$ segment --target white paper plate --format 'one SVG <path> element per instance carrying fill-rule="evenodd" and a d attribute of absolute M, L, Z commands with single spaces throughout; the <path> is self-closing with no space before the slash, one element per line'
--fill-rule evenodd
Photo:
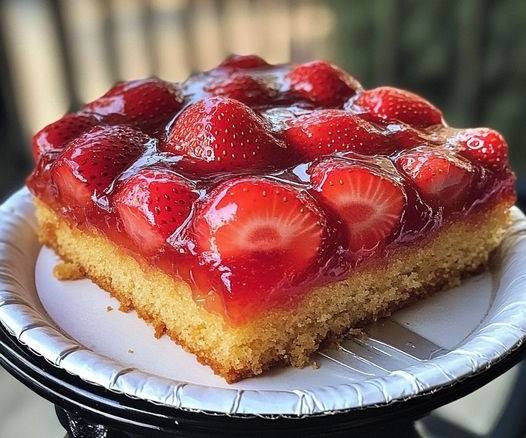
<path fill-rule="evenodd" d="M 0 321 L 21 342 L 53 364 L 86 381 L 129 396 L 183 409 L 229 415 L 244 414 L 272 416 L 326 414 L 414 397 L 423 392 L 449 384 L 484 369 L 519 346 L 526 336 L 526 218 L 517 208 L 513 210 L 514 224 L 493 260 L 490 271 L 465 281 L 460 287 L 439 293 L 367 329 L 368 337 L 343 341 L 339 348 L 320 352 L 316 359 L 320 368 L 276 369 L 262 376 L 229 385 L 166 337 L 155 340 L 152 329 L 133 313 L 118 312 L 118 302 L 88 280 L 58 282 L 50 272 L 57 260 L 54 253 L 38 244 L 31 195 L 23 188 L 0 207 Z"/>

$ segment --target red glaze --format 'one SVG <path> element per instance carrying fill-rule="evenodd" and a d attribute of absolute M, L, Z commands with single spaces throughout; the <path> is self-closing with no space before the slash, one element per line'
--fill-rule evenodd
<path fill-rule="evenodd" d="M 68 115 L 35 134 L 33 142 L 37 164 L 27 183 L 32 192 L 76 227 L 101 233 L 137 258 L 191 284 L 195 301 L 222 315 L 232 324 L 241 324 L 271 308 L 289 306 L 312 288 L 348 277 L 357 265 L 383 260 L 402 246 L 422 244 L 446 223 L 489 207 L 502 200 L 514 200 L 514 176 L 509 167 L 507 143 L 498 132 L 484 128 L 461 130 L 445 127 L 439 110 L 417 95 L 388 87 L 362 91 L 357 81 L 337 67 L 321 61 L 295 66 L 273 66 L 256 56 L 232 56 L 211 71 L 194 75 L 181 85 L 153 79 L 121 83 L 76 114 Z"/>

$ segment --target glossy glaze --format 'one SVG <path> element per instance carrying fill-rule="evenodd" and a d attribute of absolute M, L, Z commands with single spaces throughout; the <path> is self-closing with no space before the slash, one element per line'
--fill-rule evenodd
<path fill-rule="evenodd" d="M 340 98 L 328 99 L 326 89 L 321 100 L 326 107 L 305 95 L 306 84 L 295 90 L 291 65 L 269 66 L 251 61 L 246 65 L 260 65 L 249 69 L 225 65 L 194 76 L 181 85 L 174 84 L 170 105 L 163 104 L 163 110 L 178 108 L 170 117 L 148 117 L 147 129 L 142 129 L 136 114 L 128 120 L 119 107 L 104 106 L 105 113 L 91 111 L 97 104 L 92 103 L 81 110 L 84 125 L 90 126 L 94 117 L 101 125 L 128 124 L 148 135 L 141 153 L 124 171 L 119 170 L 105 190 L 91 192 L 91 201 L 80 205 L 68 201 L 58 188 L 54 175 L 57 159 L 68 153 L 50 146 L 42 153 L 27 184 L 34 194 L 75 226 L 104 235 L 138 259 L 187 282 L 192 286 L 195 300 L 210 310 L 224 315 L 232 324 L 242 323 L 268 309 L 290 305 L 311 288 L 345 278 L 360 264 L 384 259 L 402 246 L 418 244 L 427 240 L 444 224 L 490 206 L 502 199 L 514 198 L 514 177 L 507 163 L 496 169 L 459 152 L 459 130 L 448 127 L 444 122 L 423 128 L 417 128 L 367 111 L 358 104 L 364 91 L 355 79 L 348 79 L 345 103 Z M 314 257 L 305 257 L 300 264 L 281 263 L 279 254 L 271 251 L 258 251 L 235 258 L 223 257 L 217 247 L 199 242 L 197 225 L 204 215 L 214 215 L 208 206 L 215 201 L 223 187 L 236 183 L 239 178 L 264 179 L 293 197 L 298 196 L 307 207 L 316 211 L 320 232 Z M 274 149 L 266 149 L 260 162 L 231 166 L 231 171 L 223 171 L 220 166 L 196 167 L 194 158 L 188 156 L 180 145 L 185 132 L 174 133 L 183 112 L 201 99 L 209 99 L 212 95 L 227 96 L 243 102 L 251 107 Z M 320 188 L 311 181 L 314 168 L 327 160 L 335 160 L 349 166 L 362 166 L 382 178 L 386 178 L 403 192 L 403 210 L 397 225 L 382 234 L 382 241 L 370 248 L 357 249 L 348 243 L 345 221 L 321 199 Z M 174 172 L 179 180 L 185 181 L 195 200 L 185 219 L 178 222 L 172 234 L 155 247 L 140 245 L 126 229 L 119 212 L 119 189 L 140 171 L 146 177 L 156 171 Z M 456 202 L 431 198 L 413 179 L 406 163 L 416 157 L 436 154 L 445 157 L 465 172 L 457 182 L 461 187 Z M 46 137 L 40 132 L 36 137 L 38 151 Z M 341 94 L 341 83 L 335 86 Z"/>

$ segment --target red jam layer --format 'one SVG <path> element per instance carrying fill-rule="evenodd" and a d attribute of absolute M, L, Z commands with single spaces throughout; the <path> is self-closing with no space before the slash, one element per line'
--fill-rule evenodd
<path fill-rule="evenodd" d="M 361 264 L 387 257 L 401 247 L 421 244 L 445 224 L 514 197 L 514 176 L 509 167 L 506 142 L 498 132 L 486 128 L 456 129 L 447 126 L 439 109 L 415 94 L 389 87 L 366 90 L 354 78 L 332 64 L 320 61 L 299 65 L 271 66 L 257 56 L 232 56 L 211 71 L 194 75 L 182 84 L 150 79 L 120 83 L 94 102 L 42 129 L 32 140 L 37 167 L 27 181 L 31 192 L 79 229 L 102 234 L 140 260 L 190 284 L 196 301 L 237 325 L 273 308 L 289 306 L 312 288 L 346 278 Z"/>

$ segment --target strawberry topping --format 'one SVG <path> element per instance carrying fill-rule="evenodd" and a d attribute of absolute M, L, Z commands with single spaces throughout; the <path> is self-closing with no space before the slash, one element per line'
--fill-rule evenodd
<path fill-rule="evenodd" d="M 282 183 L 270 180 L 252 177 L 225 182 L 215 189 L 208 200 L 197 213 L 194 226 L 198 249 L 219 259 L 230 270 L 228 282 L 231 294 L 239 293 L 241 301 L 253 295 L 261 295 L 258 299 L 265 300 L 265 295 L 280 288 L 290 287 L 291 281 L 295 279 L 313 264 L 322 247 L 325 225 L 324 215 L 317 207 L 309 195 Z"/>
<path fill-rule="evenodd" d="M 314 61 L 297 66 L 288 73 L 287 77 L 290 82 L 290 87 L 292 92 L 300 97 L 322 106 L 331 107 L 339 106 L 350 97 L 353 96 L 360 87 L 358 81 L 336 66 L 324 61 Z"/>
<path fill-rule="evenodd" d="M 500 172 L 506 169 L 508 162 L 508 146 L 506 141 L 501 134 L 494 130 L 486 128 L 476 128 L 472 129 L 465 129 L 453 137 L 452 142 L 458 145 L 458 149 L 463 156 L 495 172 Z"/>
<path fill-rule="evenodd" d="M 267 310 L 290 306 L 313 288 L 343 280 L 363 263 L 386 260 L 399 249 L 426 243 L 448 223 L 482 214 L 496 204 L 511 205 L 514 199 L 514 177 L 508 162 L 508 145 L 498 132 L 485 128 L 459 130 L 446 126 L 439 109 L 418 95 L 388 86 L 364 90 L 354 78 L 336 66 L 323 61 L 294 65 L 270 65 L 258 56 L 233 55 L 211 70 L 193 75 L 180 85 L 155 78 L 121 82 L 77 113 L 68 114 L 42 129 L 33 137 L 33 152 L 37 165 L 27 184 L 33 194 L 72 226 L 91 233 L 95 231 L 145 263 L 189 284 L 194 300 L 206 310 L 223 315 L 228 323 L 241 324 Z"/>
<path fill-rule="evenodd" d="M 256 55 L 239 55 L 233 54 L 225 59 L 218 67 L 226 67 L 234 69 L 250 69 L 262 67 L 269 66 L 269 65 L 265 60 L 260 57 Z"/>
<path fill-rule="evenodd" d="M 117 176 L 136 160 L 144 150 L 150 139 L 144 134 L 132 128 L 123 126 L 98 126 L 83 134 L 71 142 L 55 161 L 52 170 L 52 178 L 58 189 L 62 202 L 75 206 L 88 206 L 92 197 L 99 197 L 107 191 Z"/>
<path fill-rule="evenodd" d="M 411 149 L 418 146 L 433 144 L 439 145 L 443 143 L 443 139 L 436 135 L 434 131 L 425 132 L 400 121 L 395 121 L 381 118 L 374 114 L 369 112 L 362 112 L 355 115 L 372 124 L 379 129 L 388 137 L 389 141 L 396 149 L 401 150 Z M 346 108 L 353 112 L 354 108 Z"/>
<path fill-rule="evenodd" d="M 95 117 L 85 114 L 72 113 L 64 116 L 55 122 L 48 125 L 35 134 L 32 141 L 32 151 L 35 162 L 37 162 L 41 156 L 48 153 L 59 152 L 64 149 L 67 143 L 96 125 L 98 121 Z"/>
<path fill-rule="evenodd" d="M 243 103 L 232 99 L 221 97 L 214 97 L 201 100 L 186 109 L 176 120 L 171 130 L 164 149 L 175 154 L 182 155 L 186 158 L 182 167 L 198 175 L 206 175 L 210 173 L 261 169 L 267 167 L 283 153 L 283 147 L 268 131 L 262 119 L 256 113 Z"/>
<path fill-rule="evenodd" d="M 193 203 L 197 200 L 198 196 L 184 179 L 169 169 L 146 168 L 125 181 L 116 192 L 114 198 L 114 203 L 127 233 L 136 244 L 147 252 L 153 252 L 163 245 L 167 238 L 181 229 L 189 217 L 193 207 Z"/>
<path fill-rule="evenodd" d="M 214 190 L 214 194 L 200 212 L 195 222 L 195 228 L 198 239 L 198 246 L 206 251 L 213 250 L 225 258 L 244 257 L 251 253 L 285 253 L 289 259 L 290 264 L 303 269 L 310 263 L 320 247 L 323 230 L 323 217 L 308 196 L 284 184 L 270 180 L 255 178 L 246 178 L 225 183 Z"/>
<path fill-rule="evenodd" d="M 310 160 L 337 152 L 350 151 L 366 155 L 384 154 L 394 151 L 394 146 L 384 134 L 371 124 L 354 115 L 341 110 L 319 110 L 292 120 L 289 127 L 283 131 L 283 137 L 288 146 L 294 149 L 303 159 Z"/>
<path fill-rule="evenodd" d="M 262 105 L 271 101 L 276 92 L 272 90 L 263 82 L 247 74 L 235 73 L 223 80 L 215 81 L 204 89 L 211 94 L 217 96 L 225 96 L 242 102 L 248 105 Z"/>
<path fill-rule="evenodd" d="M 313 187 L 322 203 L 332 210 L 344 224 L 348 233 L 349 247 L 354 252 L 362 250 L 373 250 L 384 243 L 399 225 L 406 202 L 406 198 L 402 186 L 389 175 L 379 170 L 345 160 L 335 159 L 330 159 L 319 164 L 311 171 Z"/>
<path fill-rule="evenodd" d="M 442 123 L 442 113 L 428 101 L 413 93 L 392 87 L 380 87 L 373 89 L 364 91 L 354 100 L 353 104 L 364 110 L 372 113 L 379 118 L 390 120 L 397 120 L 418 128 L 424 128 Z"/>
<path fill-rule="evenodd" d="M 427 148 L 418 148 L 415 150 L 407 153 L 399 157 L 397 164 L 402 171 L 413 181 L 421 195 L 429 202 L 435 206 L 447 208 L 458 207 L 467 196 L 473 172 L 471 166 L 466 162 L 457 158 L 453 155 L 446 152 Z"/>
<path fill-rule="evenodd" d="M 182 107 L 183 98 L 179 87 L 174 84 L 155 78 L 130 81 L 119 83 L 101 97 L 86 105 L 84 109 L 87 112 L 95 113 L 102 117 L 103 121 L 108 124 L 129 124 L 148 133 L 153 133 L 162 128 Z"/>

